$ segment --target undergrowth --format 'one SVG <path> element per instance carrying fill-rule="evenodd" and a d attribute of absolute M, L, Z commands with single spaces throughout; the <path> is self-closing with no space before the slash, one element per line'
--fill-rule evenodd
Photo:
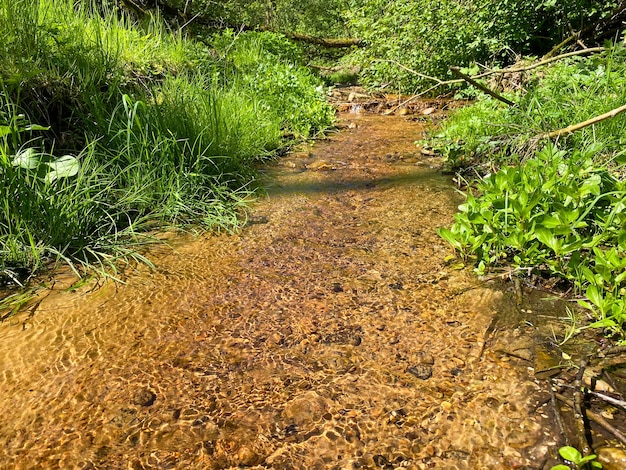
<path fill-rule="evenodd" d="M 543 132 L 562 128 L 610 111 L 626 102 L 626 67 L 624 49 L 616 48 L 601 56 L 561 63 L 532 77 L 527 92 L 516 96 L 517 107 L 505 107 L 489 98 L 483 98 L 475 104 L 455 113 L 430 143 L 445 155 L 450 167 L 475 176 L 467 181 L 466 202 L 460 206 L 453 227 L 440 229 L 440 235 L 450 243 L 462 258 L 474 261 L 478 273 L 507 265 L 520 275 L 532 273 L 565 279 L 574 289 L 573 293 L 579 304 L 591 313 L 591 322 L 577 329 L 598 328 L 621 341 L 626 341 L 626 200 L 625 163 L 626 116 L 618 116 L 586 128 L 556 142 L 536 138 Z"/>
<path fill-rule="evenodd" d="M 429 141 L 445 157 L 450 168 L 467 168 L 475 165 L 488 167 L 517 161 L 521 158 L 529 156 L 538 148 L 538 141 L 535 137 L 544 132 L 561 129 L 604 113 L 623 105 L 626 101 L 626 48 L 617 44 L 604 53 L 588 58 L 577 57 L 565 59 L 525 77 L 527 91 L 504 94 L 518 105 L 511 108 L 484 94 L 471 106 L 459 109 L 448 118 L 442 128 Z M 558 143 L 564 148 L 581 149 L 592 146 L 597 158 L 608 158 L 622 151 L 626 143 L 626 118 L 621 116 L 581 130 L 561 139 Z"/>
<path fill-rule="evenodd" d="M 40 269 L 60 261 L 69 263 L 79 273 L 92 269 L 112 272 L 120 259 L 143 259 L 134 248 L 152 239 L 146 233 L 164 225 L 234 229 L 253 191 L 254 163 L 270 157 L 295 140 L 313 136 L 330 126 L 334 116 L 319 82 L 296 61 L 287 41 L 279 35 L 226 33 L 205 44 L 186 38 L 181 31 L 168 31 L 158 16 L 137 25 L 117 12 L 103 11 L 88 2 L 40 0 L 0 0 L 0 198 L 0 282 L 23 283 Z"/>

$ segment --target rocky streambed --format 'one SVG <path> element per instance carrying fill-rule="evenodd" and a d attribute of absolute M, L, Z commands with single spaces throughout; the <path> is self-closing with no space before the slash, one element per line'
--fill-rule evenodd
<path fill-rule="evenodd" d="M 394 468 L 481 469 L 543 468 L 554 455 L 557 444 L 553 418 L 546 407 L 546 391 L 535 376 L 538 346 L 528 339 L 528 325 L 512 291 L 478 281 L 467 269 L 445 261 L 450 250 L 434 231 L 449 223 L 461 198 L 438 168 L 439 162 L 413 145 L 424 129 L 423 117 L 441 112 L 435 108 L 418 119 L 361 113 L 350 105 L 342 115 L 341 132 L 302 151 L 288 155 L 266 169 L 267 195 L 257 203 L 239 234 L 213 234 L 197 238 L 176 236 L 149 254 L 157 269 L 140 266 L 126 274 L 125 283 L 62 289 L 62 278 L 28 311 L 0 324 L 0 413 L 0 468 L 204 469 L 247 468 L 306 469 L 390 469 Z"/>

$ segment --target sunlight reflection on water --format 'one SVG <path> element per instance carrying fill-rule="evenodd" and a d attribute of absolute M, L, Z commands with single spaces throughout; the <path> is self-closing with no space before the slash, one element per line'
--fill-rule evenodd
<path fill-rule="evenodd" d="M 528 412 L 536 401 L 537 385 L 521 369 L 489 352 L 481 356 L 484 333 L 503 301 L 500 291 L 479 287 L 467 272 L 450 270 L 442 260 L 450 251 L 434 230 L 450 222 L 459 199 L 446 179 L 437 173 L 413 145 L 423 128 L 403 118 L 350 114 L 351 128 L 303 153 L 286 156 L 270 170 L 269 196 L 255 205 L 254 220 L 238 235 L 212 235 L 174 242 L 175 248 L 159 247 L 151 257 L 158 268 L 138 267 L 122 285 L 109 284 L 92 292 L 86 287 L 73 292 L 52 291 L 29 321 L 19 316 L 0 326 L 1 414 L 0 442 L 3 468 L 223 468 L 249 466 L 260 468 L 511 468 L 529 465 L 545 452 L 546 424 Z M 312 171 L 311 162 L 328 162 Z"/>

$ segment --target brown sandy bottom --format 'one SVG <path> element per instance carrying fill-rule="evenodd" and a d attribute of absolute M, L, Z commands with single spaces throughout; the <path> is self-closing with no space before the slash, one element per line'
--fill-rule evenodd
<path fill-rule="evenodd" d="M 110 283 L 98 289 L 51 290 L 31 318 L 21 314 L 0 325 L 0 468 L 197 469 L 250 468 L 301 469 L 372 469 L 385 468 L 490 469 L 539 468 L 553 442 L 549 417 L 535 412 L 540 390 L 525 362 L 508 361 L 483 343 L 493 316 L 512 309 L 505 293 L 482 286 L 465 270 L 455 270 L 443 261 L 450 250 L 434 231 L 450 223 L 460 196 L 413 143 L 423 132 L 421 125 L 398 116 L 343 115 L 345 130 L 307 151 L 289 155 L 269 169 L 269 194 L 257 203 L 242 233 L 183 238 L 150 253 L 158 268 L 137 267 L 124 285 Z"/>

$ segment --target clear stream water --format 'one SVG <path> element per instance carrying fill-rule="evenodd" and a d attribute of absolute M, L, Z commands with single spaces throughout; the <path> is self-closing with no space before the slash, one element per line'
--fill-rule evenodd
<path fill-rule="evenodd" d="M 254 207 L 248 225 L 239 233 L 174 238 L 149 252 L 157 270 L 140 266 L 126 273 L 126 283 L 64 290 L 61 275 L 56 287 L 44 293 L 34 315 L 18 314 L 0 326 L 0 469 L 126 469 L 222 469 L 226 468 L 327 469 L 390 468 L 485 469 L 537 468 L 554 443 L 549 417 L 534 408 L 541 396 L 528 362 L 511 360 L 484 342 L 494 315 L 515 312 L 507 293 L 481 284 L 466 270 L 455 270 L 443 261 L 450 251 L 434 230 L 450 223 L 460 197 L 451 185 L 412 144 L 423 132 L 422 125 L 395 115 L 343 114 L 343 131 L 305 151 L 289 155 L 267 169 L 268 193 Z"/>

